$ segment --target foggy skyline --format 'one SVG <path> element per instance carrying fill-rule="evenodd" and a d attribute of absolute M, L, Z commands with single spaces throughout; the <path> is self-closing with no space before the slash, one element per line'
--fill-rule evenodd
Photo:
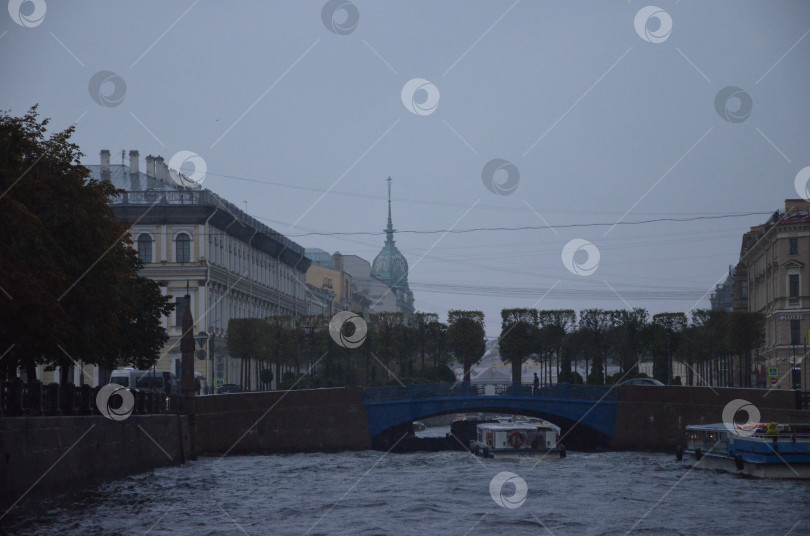
<path fill-rule="evenodd" d="M 810 58 L 810 13 L 802 2 L 657 2 L 658 11 L 641 2 L 559 3 L 522 1 L 472 3 L 262 2 L 41 3 L 46 9 L 0 16 L 0 43 L 3 53 L 2 108 L 20 116 L 36 103 L 54 132 L 76 123 L 75 141 L 86 155 L 83 164 L 97 164 L 100 149 L 109 149 L 118 165 L 122 149 L 169 158 L 183 150 L 198 154 L 207 166 L 202 184 L 265 223 L 303 246 L 373 258 L 383 246 L 387 212 L 385 179 L 392 177 L 395 242 L 410 263 L 409 279 L 417 310 L 436 312 L 445 320 L 448 309 L 481 309 L 486 313 L 488 337 L 499 334 L 501 308 L 647 308 L 651 314 L 708 306 L 708 295 L 737 261 L 742 234 L 799 195 L 793 180 L 810 162 L 806 147 L 810 128 L 807 98 Z M 581 249 L 567 269 L 562 253 Z M 631 225 L 626 222 L 688 219 Z M 487 186 L 485 177 L 500 168 Z"/>

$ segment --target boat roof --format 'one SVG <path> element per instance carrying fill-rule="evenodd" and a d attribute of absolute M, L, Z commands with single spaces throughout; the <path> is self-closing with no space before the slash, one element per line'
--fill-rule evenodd
<path fill-rule="evenodd" d="M 691 425 L 686 426 L 686 430 L 722 431 L 731 431 L 729 427 L 724 423 L 715 423 L 711 424 Z M 741 425 L 736 425 L 737 430 L 747 430 L 766 429 L 770 423 L 748 423 Z M 810 423 L 776 423 L 779 429 L 794 428 L 810 428 Z"/>
<path fill-rule="evenodd" d="M 476 428 L 484 430 L 502 431 L 521 430 L 531 431 L 541 429 L 549 429 L 560 430 L 560 428 L 555 425 L 548 423 L 533 423 L 512 422 L 508 423 L 489 423 L 479 424 Z"/>
<path fill-rule="evenodd" d="M 729 430 L 724 423 L 713 423 L 711 424 L 689 425 L 685 426 L 687 430 L 695 430 L 718 431 L 729 431 Z"/>

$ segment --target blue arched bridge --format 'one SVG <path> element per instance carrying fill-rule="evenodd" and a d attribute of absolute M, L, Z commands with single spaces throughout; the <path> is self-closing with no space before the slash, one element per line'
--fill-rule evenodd
<path fill-rule="evenodd" d="M 605 441 L 610 441 L 614 434 L 620 393 L 619 386 L 601 386 L 561 384 L 543 387 L 535 391 L 530 385 L 445 383 L 379 387 L 363 389 L 363 401 L 366 411 L 370 438 L 375 438 L 417 420 L 432 416 L 451 413 L 483 412 L 537 416 L 561 426 L 564 432 L 576 426 L 583 433 L 600 436 Z"/>

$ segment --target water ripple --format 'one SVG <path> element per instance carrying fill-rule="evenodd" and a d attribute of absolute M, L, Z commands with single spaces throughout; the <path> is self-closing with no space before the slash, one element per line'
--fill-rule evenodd
<path fill-rule="evenodd" d="M 686 464 L 676 462 L 672 456 L 644 453 L 570 453 L 566 460 L 549 459 L 540 464 L 477 459 L 460 452 L 415 453 L 398 455 L 368 452 L 203 458 L 180 467 L 163 468 L 47 500 L 26 502 L 3 520 L 2 535 L 123 535 L 147 533 L 152 536 L 296 534 L 325 535 L 539 534 L 601 536 L 635 535 L 680 536 L 713 533 L 743 535 L 784 534 L 796 524 L 791 534 L 810 534 L 810 486 L 807 482 L 755 480 L 709 471 L 688 471 Z M 527 482 L 528 494 L 522 506 L 513 510 L 498 506 L 490 495 L 489 482 L 501 470 L 516 473 Z"/>

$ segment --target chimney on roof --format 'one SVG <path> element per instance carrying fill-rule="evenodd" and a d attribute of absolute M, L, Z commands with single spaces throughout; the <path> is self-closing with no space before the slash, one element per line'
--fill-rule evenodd
<path fill-rule="evenodd" d="M 155 178 L 155 158 L 151 155 L 145 156 L 146 166 L 146 174 L 148 177 Z"/>
<path fill-rule="evenodd" d="M 129 153 L 130 164 L 129 166 L 131 174 L 139 174 L 139 152 L 136 150 L 130 150 Z"/>
<path fill-rule="evenodd" d="M 810 209 L 810 205 L 807 200 L 803 199 L 785 199 L 785 213 L 789 214 L 792 213 L 806 211 Z"/>
<path fill-rule="evenodd" d="M 168 179 L 168 168 L 164 161 L 163 156 L 157 156 L 155 159 L 155 177 L 162 182 L 166 183 Z"/>
<path fill-rule="evenodd" d="M 343 257 L 341 253 L 336 251 L 332 256 L 332 261 L 334 270 L 342 272 L 344 268 Z"/>
<path fill-rule="evenodd" d="M 101 173 L 110 173 L 110 161 L 111 155 L 109 149 L 102 149 L 100 153 Z"/>

